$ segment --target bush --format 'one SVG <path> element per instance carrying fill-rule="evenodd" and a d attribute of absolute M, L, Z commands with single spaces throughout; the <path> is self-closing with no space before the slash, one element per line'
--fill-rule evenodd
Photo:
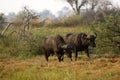
<path fill-rule="evenodd" d="M 82 24 L 82 20 L 80 16 L 78 15 L 73 15 L 71 16 L 62 18 L 58 20 L 54 20 L 46 19 L 44 26 L 51 27 L 56 26 L 54 27 L 63 26 L 67 27 L 71 26 L 69 27 L 74 26 L 81 25 Z"/>
<path fill-rule="evenodd" d="M 99 38 L 98 43 L 98 45 L 100 50 L 97 51 L 101 51 L 105 53 L 105 52 L 110 53 L 119 53 L 120 51 L 120 21 L 119 23 L 120 19 L 120 15 L 116 12 L 116 14 L 114 15 L 109 15 L 103 14 L 104 18 L 105 21 L 103 22 L 97 23 L 99 24 L 95 24 L 93 25 L 97 27 L 93 27 L 95 28 L 94 31 L 97 32 L 98 36 L 99 34 L 98 40 Z"/>
<path fill-rule="evenodd" d="M 37 38 L 35 37 L 37 36 L 33 36 L 32 33 L 26 32 L 25 35 L 21 36 L 21 38 L 16 37 L 19 36 L 15 33 L 14 35 L 6 37 L 0 38 L 0 57 L 27 57 L 36 56 L 38 53 L 40 47 L 39 46 L 39 42 Z"/>

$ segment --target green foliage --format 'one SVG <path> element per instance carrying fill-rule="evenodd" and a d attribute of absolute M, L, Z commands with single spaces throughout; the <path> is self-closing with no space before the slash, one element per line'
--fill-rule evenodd
<path fill-rule="evenodd" d="M 76 33 L 83 32 L 87 34 L 92 34 L 90 33 L 96 32 L 98 36 L 96 40 L 97 47 L 93 50 L 93 48 L 89 48 L 91 49 L 91 52 L 97 51 L 95 52 L 98 53 L 119 53 L 120 39 L 120 25 L 119 20 L 120 22 L 120 16 L 116 14 L 115 16 L 113 15 L 109 15 L 104 14 L 104 22 L 95 23 L 92 28 L 92 30 L 90 30 L 90 25 L 80 25 L 82 24 L 80 16 L 73 16 L 59 20 L 58 23 L 56 20 L 55 22 L 48 20 L 46 26 L 55 26 L 53 27 L 49 27 L 31 28 L 31 30 L 30 31 L 26 31 L 25 34 L 20 35 L 17 33 L 11 34 L 13 35 L 8 37 L 2 38 L 0 38 L 0 57 L 29 57 L 34 56 L 38 54 L 41 54 L 41 50 L 40 45 L 41 40 L 44 36 L 51 35 L 55 34 L 53 35 L 59 34 L 63 36 L 63 38 L 66 34 L 67 33 L 71 32 Z M 12 30 L 12 27 L 5 33 L 8 34 L 12 31 L 9 30 Z M 18 32 L 21 30 L 21 26 L 20 28 L 17 28 L 16 27 L 16 32 Z M 70 27 L 65 27 L 67 26 L 72 26 Z M 35 26 L 31 26 L 33 27 Z M 58 27 L 59 26 L 61 27 Z M 18 29 L 18 31 L 17 30 Z"/>
<path fill-rule="evenodd" d="M 28 33 L 25 33 L 25 34 L 20 40 L 17 36 L 19 35 L 14 35 L 2 38 L 0 38 L 0 46 L 1 44 L 0 48 L 1 52 L 0 53 L 0 57 L 29 57 L 37 55 L 37 51 L 39 50 L 39 45 L 37 39 L 35 39 L 35 38 L 32 34 Z"/>
<path fill-rule="evenodd" d="M 109 15 L 103 14 L 105 22 L 104 20 L 104 22 L 100 22 L 96 24 L 94 24 L 94 29 L 93 27 L 94 30 L 93 31 L 97 32 L 98 36 L 98 42 L 97 40 L 98 44 L 99 49 L 100 47 L 99 52 L 101 51 L 103 54 L 103 52 L 106 53 L 104 52 L 110 53 L 114 52 L 115 53 L 119 53 L 120 49 L 120 15 L 118 15 L 117 13 L 114 15 Z"/>

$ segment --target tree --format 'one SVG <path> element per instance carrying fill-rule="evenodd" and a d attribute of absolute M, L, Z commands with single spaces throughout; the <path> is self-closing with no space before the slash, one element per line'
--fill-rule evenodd
<path fill-rule="evenodd" d="M 22 26 L 23 22 L 23 21 L 26 16 L 23 12 L 24 11 L 20 11 L 16 16 L 13 21 L 13 22 L 15 25 L 16 26 Z"/>
<path fill-rule="evenodd" d="M 90 6 L 90 10 L 96 10 L 94 9 L 98 10 L 101 9 L 108 8 L 109 5 L 112 5 L 110 1 L 111 0 L 88 0 L 88 1 L 87 5 Z"/>
<path fill-rule="evenodd" d="M 80 15 L 81 11 L 82 8 L 86 9 L 86 10 L 91 10 L 94 11 L 95 9 L 98 10 L 104 7 L 105 8 L 105 7 L 108 7 L 108 5 L 111 5 L 111 2 L 109 0 L 63 0 L 69 3 L 76 15 Z M 97 8 L 97 9 L 96 9 Z"/>
<path fill-rule="evenodd" d="M 92 10 L 93 11 L 99 3 L 101 1 L 99 0 L 89 0 L 88 4 L 90 5 L 90 10 Z"/>
<path fill-rule="evenodd" d="M 80 10 L 84 5 L 85 7 L 85 5 L 87 2 L 87 0 L 66 0 L 71 6 L 76 15 L 79 15 L 80 14 Z"/>
<path fill-rule="evenodd" d="M 120 19 L 120 15 L 119 11 L 115 11 L 115 14 L 113 15 L 103 14 L 104 16 L 104 22 L 99 22 L 101 23 L 97 24 L 98 28 L 97 26 L 96 31 L 99 36 L 99 38 L 98 45 L 100 49 L 105 49 L 104 51 L 106 51 L 108 52 L 108 50 L 111 51 L 111 50 L 117 53 L 119 53 L 120 49 L 120 21 L 119 23 Z M 103 51 L 103 50 L 100 50 L 102 51 Z"/>
<path fill-rule="evenodd" d="M 2 13 L 0 13 L 0 24 L 1 24 L 5 21 L 4 14 Z"/>
<path fill-rule="evenodd" d="M 111 3 L 110 1 L 106 0 L 88 0 L 88 4 L 87 2 L 86 6 L 87 4 L 86 11 L 84 14 L 83 16 L 82 14 L 83 20 L 83 22 L 90 24 L 88 23 L 96 23 L 100 21 L 100 22 L 104 21 L 104 19 L 102 13 L 105 13 L 109 15 L 110 14 L 114 12 L 111 12 L 114 7 Z"/>

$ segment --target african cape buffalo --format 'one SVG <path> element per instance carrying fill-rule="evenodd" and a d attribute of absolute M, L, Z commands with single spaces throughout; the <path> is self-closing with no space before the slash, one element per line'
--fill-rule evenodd
<path fill-rule="evenodd" d="M 71 57 L 71 55 L 72 53 L 70 48 L 72 47 L 68 44 L 66 44 L 62 36 L 58 35 L 51 35 L 46 37 L 42 40 L 42 49 L 45 55 L 46 60 L 48 61 L 48 57 L 51 55 L 55 55 L 53 54 L 57 55 L 59 62 L 62 61 L 63 61 L 63 60 L 64 50 L 65 52 L 68 56 L 70 59 Z"/>
<path fill-rule="evenodd" d="M 67 33 L 69 34 L 66 34 L 65 38 L 65 42 L 72 45 L 73 46 L 73 50 L 75 54 L 75 60 L 77 60 L 78 55 L 78 51 L 85 51 L 86 52 L 88 57 L 89 57 L 89 52 L 88 48 L 89 46 L 94 47 L 96 47 L 95 40 L 97 36 L 98 35 L 87 35 L 84 33 L 75 33 L 77 34 L 71 33 Z"/>

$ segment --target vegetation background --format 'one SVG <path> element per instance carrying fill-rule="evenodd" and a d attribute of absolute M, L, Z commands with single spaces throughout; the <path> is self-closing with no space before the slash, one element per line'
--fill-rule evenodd
<path fill-rule="evenodd" d="M 80 0 L 82 4 L 78 4 L 78 0 L 67 0 L 67 1 L 71 6 L 73 8 L 74 14 L 70 15 L 69 17 L 65 17 L 58 19 L 53 20 L 49 18 L 44 19 L 46 20 L 41 20 L 40 18 L 36 17 L 35 13 L 28 9 L 24 8 L 24 10 L 19 12 L 16 16 L 12 21 L 12 24 L 7 29 L 7 20 L 2 12 L 0 15 L 0 68 L 0 80 L 114 80 L 120 80 L 120 26 L 120 11 L 119 7 L 114 7 L 109 1 L 99 0 L 90 0 L 90 2 L 86 2 L 89 0 Z M 44 56 L 41 50 L 41 46 L 40 46 L 42 38 L 45 36 L 53 34 L 59 34 L 63 36 L 63 37 L 70 32 L 76 33 L 83 32 L 89 34 L 97 33 L 98 36 L 96 40 L 97 47 L 95 48 L 91 48 L 90 46 L 90 53 L 91 58 L 89 60 L 84 52 L 80 53 L 79 52 L 79 57 L 78 61 L 73 61 L 71 62 L 65 55 L 65 61 L 60 63 L 57 60 L 56 56 L 50 57 L 50 61 L 48 62 L 45 61 Z M 86 8 L 86 10 L 84 13 L 80 11 L 81 9 L 82 8 L 78 6 L 85 6 L 85 4 L 89 5 L 91 9 Z M 76 6 L 72 6 L 72 4 L 74 5 Z M 73 57 L 74 59 L 74 55 L 73 53 Z M 27 15 L 30 14 L 30 16 Z"/>

